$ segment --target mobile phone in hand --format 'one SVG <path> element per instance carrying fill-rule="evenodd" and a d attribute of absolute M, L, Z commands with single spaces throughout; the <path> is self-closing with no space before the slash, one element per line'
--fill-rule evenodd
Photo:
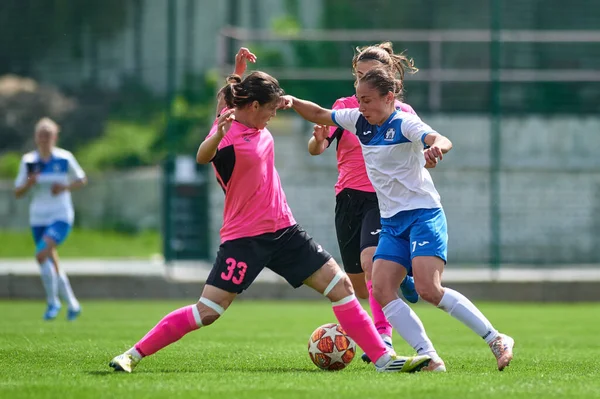
<path fill-rule="evenodd" d="M 26 162 L 27 172 L 29 174 L 36 174 L 41 172 L 41 164 L 38 162 L 28 162 L 27 164 Z"/>

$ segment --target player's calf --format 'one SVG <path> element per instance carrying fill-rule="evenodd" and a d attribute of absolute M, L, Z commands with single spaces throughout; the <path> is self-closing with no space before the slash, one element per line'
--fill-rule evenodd
<path fill-rule="evenodd" d="M 386 363 L 390 357 L 396 354 L 388 348 L 379 335 L 370 317 L 362 307 L 356 298 L 352 290 L 352 286 L 348 277 L 338 267 L 336 273 L 327 286 L 323 293 L 326 296 L 331 300 L 334 313 L 340 324 L 346 332 L 365 352 L 370 359 L 375 359 L 375 363 L 380 362 Z"/>
<path fill-rule="evenodd" d="M 174 311 L 166 316 L 136 344 L 130 349 L 124 353 L 113 358 L 109 364 L 115 371 L 120 371 L 131 372 L 144 357 L 149 356 L 180 339 L 185 335 L 190 332 L 209 325 L 218 319 L 225 309 L 215 302 L 204 297 L 201 297 L 198 304 L 187 306 Z"/>

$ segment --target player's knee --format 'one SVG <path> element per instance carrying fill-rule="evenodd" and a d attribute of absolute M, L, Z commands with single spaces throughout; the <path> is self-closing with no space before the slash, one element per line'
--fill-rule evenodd
<path fill-rule="evenodd" d="M 224 312 L 226 310 L 216 303 L 205 298 L 201 297 L 198 303 L 196 304 L 200 318 L 201 324 L 204 327 L 208 326 L 214 323 Z"/>
<path fill-rule="evenodd" d="M 327 288 L 323 294 L 334 303 L 342 299 L 354 294 L 354 289 L 352 285 L 351 281 L 347 275 L 340 271 L 340 274 L 335 276 L 332 280 L 332 286 Z"/>
<path fill-rule="evenodd" d="M 354 294 L 355 292 L 354 288 L 351 282 L 351 281 L 347 275 L 346 276 L 345 274 L 340 283 L 342 290 L 342 292 L 345 296 Z"/>
<path fill-rule="evenodd" d="M 41 264 L 46 261 L 46 260 L 50 255 L 48 248 L 46 248 L 39 251 L 37 252 L 35 256 L 38 263 Z"/>
<path fill-rule="evenodd" d="M 389 303 L 395 299 L 395 295 L 394 291 L 389 289 L 385 284 L 381 284 L 373 283 L 372 288 L 372 293 L 373 297 L 380 306 L 385 307 Z"/>
<path fill-rule="evenodd" d="M 415 288 L 420 297 L 424 300 L 435 305 L 439 304 L 443 295 L 443 288 L 430 281 L 425 281 L 415 280 Z"/>
<path fill-rule="evenodd" d="M 36 259 L 41 265 L 48 257 L 52 256 L 52 252 L 56 245 L 56 243 L 51 239 L 44 237 L 36 243 Z"/>
<path fill-rule="evenodd" d="M 366 260 L 362 260 L 361 262 L 361 266 L 364 273 L 368 281 L 369 280 L 371 279 L 373 264 L 372 260 L 368 259 Z"/>
<path fill-rule="evenodd" d="M 364 272 L 357 274 L 347 274 L 351 282 L 356 296 L 361 299 L 367 299 L 369 296 L 368 290 L 366 285 L 365 276 Z"/>
<path fill-rule="evenodd" d="M 377 302 L 381 304 L 384 300 L 386 295 L 384 289 L 378 284 L 374 284 L 372 287 L 372 293 L 373 297 L 376 301 Z"/>

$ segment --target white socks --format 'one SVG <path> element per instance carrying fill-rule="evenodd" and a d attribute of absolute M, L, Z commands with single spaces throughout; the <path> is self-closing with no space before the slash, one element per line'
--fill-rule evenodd
<path fill-rule="evenodd" d="M 431 341 L 428 337 L 421 321 L 413 310 L 401 299 L 396 299 L 386 305 L 383 309 L 384 314 L 390 323 L 408 344 L 412 346 L 419 355 L 428 355 L 435 359 L 438 356 Z"/>
<path fill-rule="evenodd" d="M 59 293 L 60 297 L 68 303 L 68 308 L 73 311 L 77 311 L 80 310 L 80 305 L 74 294 L 70 284 L 70 282 L 66 274 L 63 270 L 60 270 L 58 277 L 58 285 Z"/>
<path fill-rule="evenodd" d="M 80 309 L 80 305 L 74 294 L 67 276 L 63 269 L 57 274 L 55 266 L 50 257 L 45 260 L 41 266 L 41 279 L 47 295 L 47 303 L 56 306 L 60 306 L 59 296 L 68 303 L 68 308 L 71 310 L 76 311 Z"/>
<path fill-rule="evenodd" d="M 374 364 L 375 364 L 375 366 L 380 368 L 385 366 L 390 360 L 391 359 L 391 355 L 389 351 L 388 351 L 378 359 L 377 360 Z"/>
<path fill-rule="evenodd" d="M 142 355 L 139 352 L 135 347 L 133 347 L 131 348 L 124 353 L 130 355 L 137 361 L 141 360 L 142 359 Z"/>
<path fill-rule="evenodd" d="M 49 257 L 40 265 L 41 279 L 46 292 L 47 300 L 47 304 L 55 306 L 60 306 L 60 302 L 58 296 L 58 276 L 56 270 L 52 261 Z"/>
<path fill-rule="evenodd" d="M 460 321 L 485 340 L 488 344 L 498 337 L 498 333 L 487 319 L 476 307 L 470 300 L 458 292 L 448 288 L 444 288 L 445 292 L 438 306 L 441 309 Z"/>

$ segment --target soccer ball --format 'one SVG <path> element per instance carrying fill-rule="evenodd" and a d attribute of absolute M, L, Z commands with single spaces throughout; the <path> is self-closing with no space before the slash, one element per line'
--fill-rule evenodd
<path fill-rule="evenodd" d="M 340 370 L 346 367 L 352 360 L 356 353 L 356 344 L 345 332 L 338 324 L 330 323 L 319 327 L 311 334 L 308 344 L 308 350 L 310 358 L 316 366 L 323 370 Z"/>

